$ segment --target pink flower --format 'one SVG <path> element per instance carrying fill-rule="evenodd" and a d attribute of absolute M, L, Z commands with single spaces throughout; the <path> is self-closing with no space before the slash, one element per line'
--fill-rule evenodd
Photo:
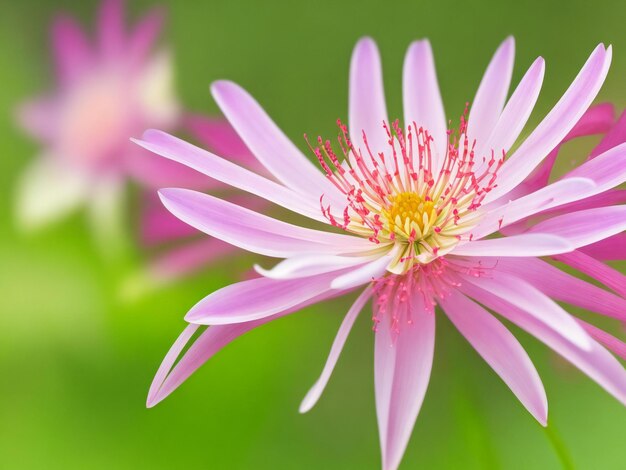
<path fill-rule="evenodd" d="M 150 125 L 172 130 L 179 123 L 180 108 L 174 97 L 172 84 L 173 72 L 169 54 L 165 50 L 153 54 L 152 49 L 161 28 L 163 16 L 159 10 L 146 15 L 132 30 L 125 29 L 122 0 L 104 0 L 99 14 L 95 41 L 89 41 L 79 25 L 70 17 L 60 16 L 54 21 L 51 37 L 56 76 L 56 89 L 21 106 L 19 116 L 22 127 L 42 145 L 40 156 L 28 167 L 20 183 L 18 198 L 18 214 L 21 224 L 28 229 L 38 228 L 63 216 L 82 205 L 88 205 L 95 228 L 111 233 L 110 224 L 115 221 L 125 177 L 138 177 L 142 182 L 151 176 L 142 163 L 148 160 L 146 153 L 129 142 L 130 136 Z"/>
<path fill-rule="evenodd" d="M 606 333 L 569 315 L 555 300 L 592 309 L 600 315 L 626 320 L 626 299 L 558 269 L 540 258 L 582 253 L 577 249 L 600 242 L 626 230 L 626 207 L 613 201 L 594 203 L 626 180 L 626 145 L 610 146 L 554 183 L 532 185 L 535 172 L 578 123 L 600 89 L 610 66 L 611 49 L 599 44 L 562 98 L 519 146 L 511 152 L 534 106 L 544 77 L 544 61 L 539 57 L 530 67 L 507 102 L 515 45 L 511 37 L 498 49 L 486 71 L 473 102 L 468 121 L 463 113 L 456 131 L 448 131 L 429 42 L 420 40 L 409 47 L 404 66 L 404 126 L 387 120 L 379 54 L 373 40 L 363 39 L 357 45 L 351 62 L 349 128 L 340 123 L 337 144 L 319 138 L 312 148 L 322 169 L 322 173 L 295 147 L 246 92 L 231 82 L 216 82 L 212 89 L 216 101 L 248 147 L 278 182 L 267 179 L 160 131 L 147 131 L 138 143 L 149 150 L 313 220 L 329 225 L 333 231 L 317 230 L 283 222 L 208 195 L 185 189 L 162 189 L 159 194 L 165 206 L 178 218 L 203 232 L 251 252 L 284 260 L 270 269 L 256 268 L 262 277 L 231 285 L 206 296 L 186 314 L 189 324 L 167 354 L 148 393 L 148 407 L 159 403 L 223 346 L 249 330 L 311 304 L 356 291 L 358 296 L 342 323 L 321 376 L 303 400 L 300 411 L 308 411 L 320 397 L 355 320 L 367 302 L 372 298 L 375 346 L 375 390 L 383 469 L 395 469 L 399 465 L 428 386 L 433 356 L 437 305 L 542 425 L 547 424 L 547 400 L 541 380 L 526 352 L 493 312 L 524 329 L 579 368 L 619 400 L 626 404 L 626 372 L 617 359 L 595 340 Z M 199 328 L 210 324 L 196 339 L 176 365 L 176 359 Z M 604 275 L 616 285 L 625 285 L 622 274 L 607 271 Z M 533 223 L 509 235 L 507 229 L 525 220 Z"/>

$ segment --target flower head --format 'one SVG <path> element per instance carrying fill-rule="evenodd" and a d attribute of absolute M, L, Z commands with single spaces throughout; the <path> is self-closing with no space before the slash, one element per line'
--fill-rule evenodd
<path fill-rule="evenodd" d="M 623 320 L 626 302 L 615 287 L 624 284 L 624 276 L 578 250 L 626 230 L 626 207 L 619 198 L 607 198 L 613 188 L 626 181 L 626 144 L 615 138 L 592 158 L 551 184 L 546 178 L 560 145 L 570 137 L 595 131 L 581 126 L 606 122 L 602 109 L 598 116 L 587 110 L 606 78 L 612 50 L 599 44 L 561 99 L 515 151 L 511 152 L 536 102 L 544 75 L 544 59 L 535 60 L 507 102 L 515 45 L 509 37 L 496 52 L 485 73 L 467 117 L 463 112 L 457 131 L 448 130 L 428 41 L 417 41 L 409 47 L 404 66 L 404 125 L 387 118 L 379 54 L 372 39 L 360 40 L 351 59 L 349 125 L 340 124 L 337 145 L 320 138 L 311 148 L 321 167 L 321 172 L 294 146 L 247 93 L 231 82 L 218 82 L 211 88 L 217 103 L 250 150 L 275 180 L 270 180 L 159 131 L 146 131 L 140 146 L 332 228 L 327 232 L 286 223 L 204 194 L 184 189 L 161 189 L 163 205 L 188 225 L 249 251 L 283 260 L 270 269 L 256 268 L 261 277 L 228 286 L 205 297 L 186 314 L 188 325 L 163 361 L 148 395 L 149 407 L 161 401 L 225 344 L 255 327 L 314 303 L 360 289 L 360 293 L 341 325 L 323 372 L 303 401 L 301 411 L 308 411 L 321 395 L 357 315 L 371 298 L 373 303 L 376 405 L 384 469 L 395 469 L 399 464 L 427 389 L 434 351 L 436 311 L 438 306 L 541 424 L 547 424 L 547 402 L 542 383 L 527 353 L 494 313 L 525 329 L 589 375 L 616 398 L 626 404 L 626 370 L 600 342 L 623 354 L 623 342 L 567 313 L 556 301 L 592 309 L 600 314 Z M 568 256 L 570 265 L 592 266 L 616 293 L 583 281 L 540 258 Z M 208 325 L 176 365 L 176 358 L 202 325 Z"/>

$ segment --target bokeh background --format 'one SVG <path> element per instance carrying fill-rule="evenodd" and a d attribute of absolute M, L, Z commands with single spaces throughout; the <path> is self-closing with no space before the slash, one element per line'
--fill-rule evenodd
<path fill-rule="evenodd" d="M 373 335 L 367 314 L 362 316 L 350 338 L 324 396 L 311 413 L 300 417 L 296 407 L 319 373 L 350 298 L 323 304 L 258 329 L 227 347 L 162 404 L 148 411 L 144 405 L 148 386 L 165 352 L 183 327 L 184 312 L 206 293 L 238 279 L 254 259 L 246 256 L 218 263 L 191 277 L 132 298 L 125 294 L 124 283 L 143 263 L 143 255 L 133 248 L 133 210 L 128 213 L 128 249 L 114 261 L 101 257 L 81 213 L 36 235 L 23 236 L 14 225 L 15 178 L 38 151 L 36 144 L 19 132 L 13 117 L 18 102 L 49 87 L 51 76 L 48 29 L 53 14 L 63 9 L 90 26 L 94 21 L 97 1 L 2 0 L 0 30 L 0 469 L 37 468 L 375 469 L 380 466 L 373 391 Z M 515 83 L 538 54 L 547 60 L 546 80 L 532 122 L 536 123 L 566 88 L 597 42 L 614 44 L 614 64 L 598 101 L 613 100 L 620 110 L 626 103 L 626 3 L 621 1 L 427 2 L 392 2 L 319 0 L 306 2 L 160 0 L 169 12 L 165 38 L 175 56 L 178 92 L 184 105 L 194 111 L 218 115 L 207 89 L 211 80 L 232 78 L 253 93 L 291 138 L 304 149 L 303 133 L 334 135 L 336 118 L 347 118 L 347 68 L 352 46 L 361 35 L 373 35 L 382 51 L 390 116 L 401 116 L 401 62 L 410 40 L 429 36 L 434 48 L 442 92 L 449 117 L 460 114 L 464 102 L 471 99 L 492 52 L 509 33 L 517 37 Z M 516 331 L 538 366 L 550 400 L 550 431 L 546 432 L 531 418 L 499 379 L 443 317 L 439 318 L 432 382 L 401 468 L 580 468 L 624 469 L 626 411 L 599 387 L 523 333 Z M 155 2 L 128 1 L 129 17 L 136 18 Z M 585 151 L 580 145 L 563 148 L 573 158 Z"/>

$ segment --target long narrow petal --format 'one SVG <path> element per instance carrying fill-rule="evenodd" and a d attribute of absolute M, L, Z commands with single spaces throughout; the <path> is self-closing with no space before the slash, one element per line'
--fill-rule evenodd
<path fill-rule="evenodd" d="M 626 300 L 608 291 L 569 274 L 554 266 L 538 258 L 499 258 L 497 262 L 498 271 L 504 272 L 525 280 L 551 298 L 607 316 L 626 321 Z M 484 261 L 487 266 L 489 261 L 485 257 Z"/>
<path fill-rule="evenodd" d="M 60 16 L 54 22 L 52 28 L 52 44 L 55 62 L 57 76 L 61 84 L 65 86 L 70 85 L 85 69 L 88 66 L 91 59 L 91 50 L 84 32 L 78 24 L 72 18 L 65 16 Z"/>
<path fill-rule="evenodd" d="M 575 247 L 573 244 L 563 238 L 557 236 L 544 234 L 529 234 L 525 233 L 523 234 L 500 238 L 474 241 L 466 243 L 455 248 L 452 252 L 455 255 L 478 256 L 511 256 L 516 257 L 539 256 L 545 256 L 572 251 Z"/>
<path fill-rule="evenodd" d="M 379 257 L 380 254 L 365 257 L 325 255 L 314 254 L 310 255 L 295 256 L 285 259 L 270 269 L 265 269 L 255 264 L 255 271 L 265 277 L 276 279 L 291 279 L 305 277 L 354 266 L 360 265 Z"/>
<path fill-rule="evenodd" d="M 267 256 L 283 258 L 295 255 L 315 253 L 326 254 L 344 254 L 365 252 L 372 249 L 372 243 L 365 239 L 346 235 L 330 233 L 304 228 L 271 218 L 209 195 L 190 190 L 169 188 L 159 191 L 159 195 L 166 208 L 181 220 L 203 232 L 246 250 Z"/>
<path fill-rule="evenodd" d="M 210 294 L 193 306 L 185 316 L 185 320 L 191 323 L 209 325 L 217 325 L 248 322 L 269 316 L 285 310 L 331 290 L 330 283 L 337 275 L 336 271 L 308 277 L 288 280 L 278 280 L 267 278 L 258 278 L 244 281 L 229 285 Z"/>
<path fill-rule="evenodd" d="M 589 337 L 572 316 L 537 288 L 522 279 L 500 271 L 495 268 L 493 277 L 484 277 L 474 278 L 470 276 L 462 276 L 466 283 L 472 284 L 498 297 L 505 299 L 509 302 L 560 333 L 564 338 L 582 348 L 589 348 Z"/>
<path fill-rule="evenodd" d="M 254 99 L 244 90 L 234 83 L 226 81 L 219 81 L 212 84 L 211 89 L 213 96 L 220 108 L 231 124 L 255 156 L 267 170 L 286 186 L 296 192 L 312 198 L 317 201 L 323 193 L 332 200 L 336 198 L 342 199 L 339 192 L 325 177 L 320 170 L 313 165 L 284 134 Z"/>
<path fill-rule="evenodd" d="M 135 62 L 140 63 L 145 59 L 151 48 L 154 44 L 163 26 L 164 18 L 164 14 L 163 10 L 159 8 L 155 8 L 146 15 L 134 28 L 128 40 L 128 54 Z"/>
<path fill-rule="evenodd" d="M 424 398 L 430 377 L 434 352 L 435 332 L 435 318 L 434 311 L 426 309 L 419 295 L 414 298 L 412 313 L 413 324 L 402 325 L 401 331 L 396 335 L 392 330 L 390 318 L 385 318 L 378 324 L 375 336 L 375 380 L 376 404 L 383 465 L 383 470 L 395 470 L 399 466 Z"/>
<path fill-rule="evenodd" d="M 614 147 L 586 162 L 567 174 L 564 178 L 573 177 L 581 177 L 588 178 L 594 181 L 600 190 L 607 190 L 626 182 L 626 143 Z"/>
<path fill-rule="evenodd" d="M 606 261 L 613 260 L 622 260 L 626 259 L 626 233 L 620 233 L 604 239 L 596 243 L 581 247 L 581 251 L 600 260 Z"/>
<path fill-rule="evenodd" d="M 490 62 L 482 79 L 473 102 L 470 113 L 467 133 L 471 140 L 475 139 L 478 145 L 487 141 L 500 117 L 505 103 L 512 75 L 515 52 L 515 43 L 513 37 L 508 37 L 498 48 Z"/>
<path fill-rule="evenodd" d="M 590 154 L 589 159 L 591 159 L 622 143 L 626 142 L 626 112 L 624 110 L 615 124 L 611 123 L 611 127 L 599 144 L 594 148 Z"/>
<path fill-rule="evenodd" d="M 383 128 L 383 121 L 388 122 L 383 83 L 381 61 L 377 46 L 372 39 L 365 37 L 358 42 L 353 52 L 350 66 L 349 101 L 349 129 L 353 142 L 357 148 L 363 144 L 362 139 L 363 132 L 367 133 L 368 144 L 374 154 L 386 150 L 388 138 Z"/>
<path fill-rule="evenodd" d="M 207 329 L 196 339 L 175 366 L 174 363 L 186 345 L 193 336 L 197 329 L 197 325 L 190 325 L 183 332 L 167 354 L 153 380 L 147 400 L 147 407 L 153 407 L 169 395 L 184 382 L 187 378 L 221 349 L 235 339 L 260 325 L 294 312 L 314 303 L 322 301 L 342 293 L 334 292 L 313 298 L 290 309 L 262 319 L 249 322 L 229 325 L 212 326 Z"/>
<path fill-rule="evenodd" d="M 562 336 L 559 331 L 540 321 L 526 312 L 512 305 L 504 299 L 495 296 L 487 291 L 475 288 L 468 284 L 461 287 L 464 292 L 486 306 L 533 335 L 586 374 L 621 402 L 626 404 L 626 372 L 617 359 L 595 341 L 589 337 L 591 349 L 582 349 Z"/>
<path fill-rule="evenodd" d="M 328 382 L 354 323 L 360 312 L 371 296 L 371 287 L 367 287 L 360 295 L 349 310 L 341 324 L 334 340 L 326 363 L 319 378 L 307 393 L 299 408 L 299 413 L 306 413 L 317 403 Z"/>
<path fill-rule="evenodd" d="M 556 256 L 555 259 L 562 262 L 587 275 L 595 279 L 605 286 L 610 288 L 618 294 L 626 299 L 626 276 L 617 270 L 598 260 L 582 252 L 577 250 L 573 252 Z"/>
<path fill-rule="evenodd" d="M 593 338 L 605 347 L 625 361 L 626 359 L 626 343 L 603 330 L 595 326 L 581 320 L 578 320 L 582 326 L 590 335 Z"/>
<path fill-rule="evenodd" d="M 457 291 L 453 291 L 450 296 L 439 301 L 446 314 L 460 332 L 509 387 L 531 414 L 543 425 L 547 424 L 548 405 L 546 395 L 540 378 L 532 362 L 520 344 L 505 326 L 484 309 Z"/>
<path fill-rule="evenodd" d="M 125 39 L 124 10 L 122 0 L 103 0 L 100 8 L 98 20 L 98 33 L 99 45 L 104 55 L 110 57 L 123 51 Z"/>
<path fill-rule="evenodd" d="M 433 144 L 436 151 L 433 157 L 433 166 L 435 174 L 440 167 L 446 154 L 448 140 L 445 113 L 438 83 L 432 49 L 429 40 L 413 41 L 406 54 L 403 69 L 403 91 L 404 125 L 408 127 L 414 123 L 419 127 L 425 128 L 434 139 Z"/>
<path fill-rule="evenodd" d="M 483 155 L 485 151 L 494 150 L 495 155 L 500 155 L 502 151 L 508 152 L 522 131 L 535 105 L 542 86 L 545 70 L 545 61 L 541 57 L 535 60 L 522 79 L 503 110 L 489 138 L 484 142 L 477 142 L 477 155 Z"/>
<path fill-rule="evenodd" d="M 548 209 L 578 200 L 597 191 L 597 187 L 593 180 L 581 177 L 577 178 L 573 177 L 561 180 L 540 189 L 532 193 L 498 207 L 486 215 L 472 232 L 474 239 L 479 239 L 499 230 L 503 227 Z"/>
<path fill-rule="evenodd" d="M 620 205 L 583 210 L 553 217 L 532 227 L 529 233 L 553 235 L 565 239 L 577 248 L 593 243 L 626 230 L 626 205 Z"/>
<path fill-rule="evenodd" d="M 391 257 L 389 255 L 385 255 L 362 266 L 336 277 L 331 284 L 332 288 L 341 290 L 356 287 L 372 281 L 385 273 L 387 267 L 391 261 Z"/>
<path fill-rule="evenodd" d="M 498 186 L 486 196 L 484 203 L 492 201 L 504 195 L 521 183 L 546 156 L 568 133 L 580 118 L 596 96 L 606 77 L 611 60 L 611 46 L 606 51 L 603 45 L 599 45 L 593 52 L 571 85 L 560 100 L 537 127 L 500 169 L 498 179 Z"/>
<path fill-rule="evenodd" d="M 299 214 L 321 221 L 328 222 L 322 215 L 319 205 L 315 205 L 313 201 L 283 186 L 191 144 L 161 131 L 149 130 L 143 134 L 143 140 L 132 140 L 137 144 L 161 156 L 189 167 L 216 180 L 258 196 Z"/>

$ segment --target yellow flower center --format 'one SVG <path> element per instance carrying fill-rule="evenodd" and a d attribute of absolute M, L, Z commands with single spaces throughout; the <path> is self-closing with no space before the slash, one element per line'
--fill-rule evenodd
<path fill-rule="evenodd" d="M 413 192 L 403 192 L 390 197 L 390 206 L 382 211 L 387 221 L 389 232 L 407 238 L 418 240 L 426 236 L 432 227 L 437 215 L 434 202 L 425 199 Z"/>

